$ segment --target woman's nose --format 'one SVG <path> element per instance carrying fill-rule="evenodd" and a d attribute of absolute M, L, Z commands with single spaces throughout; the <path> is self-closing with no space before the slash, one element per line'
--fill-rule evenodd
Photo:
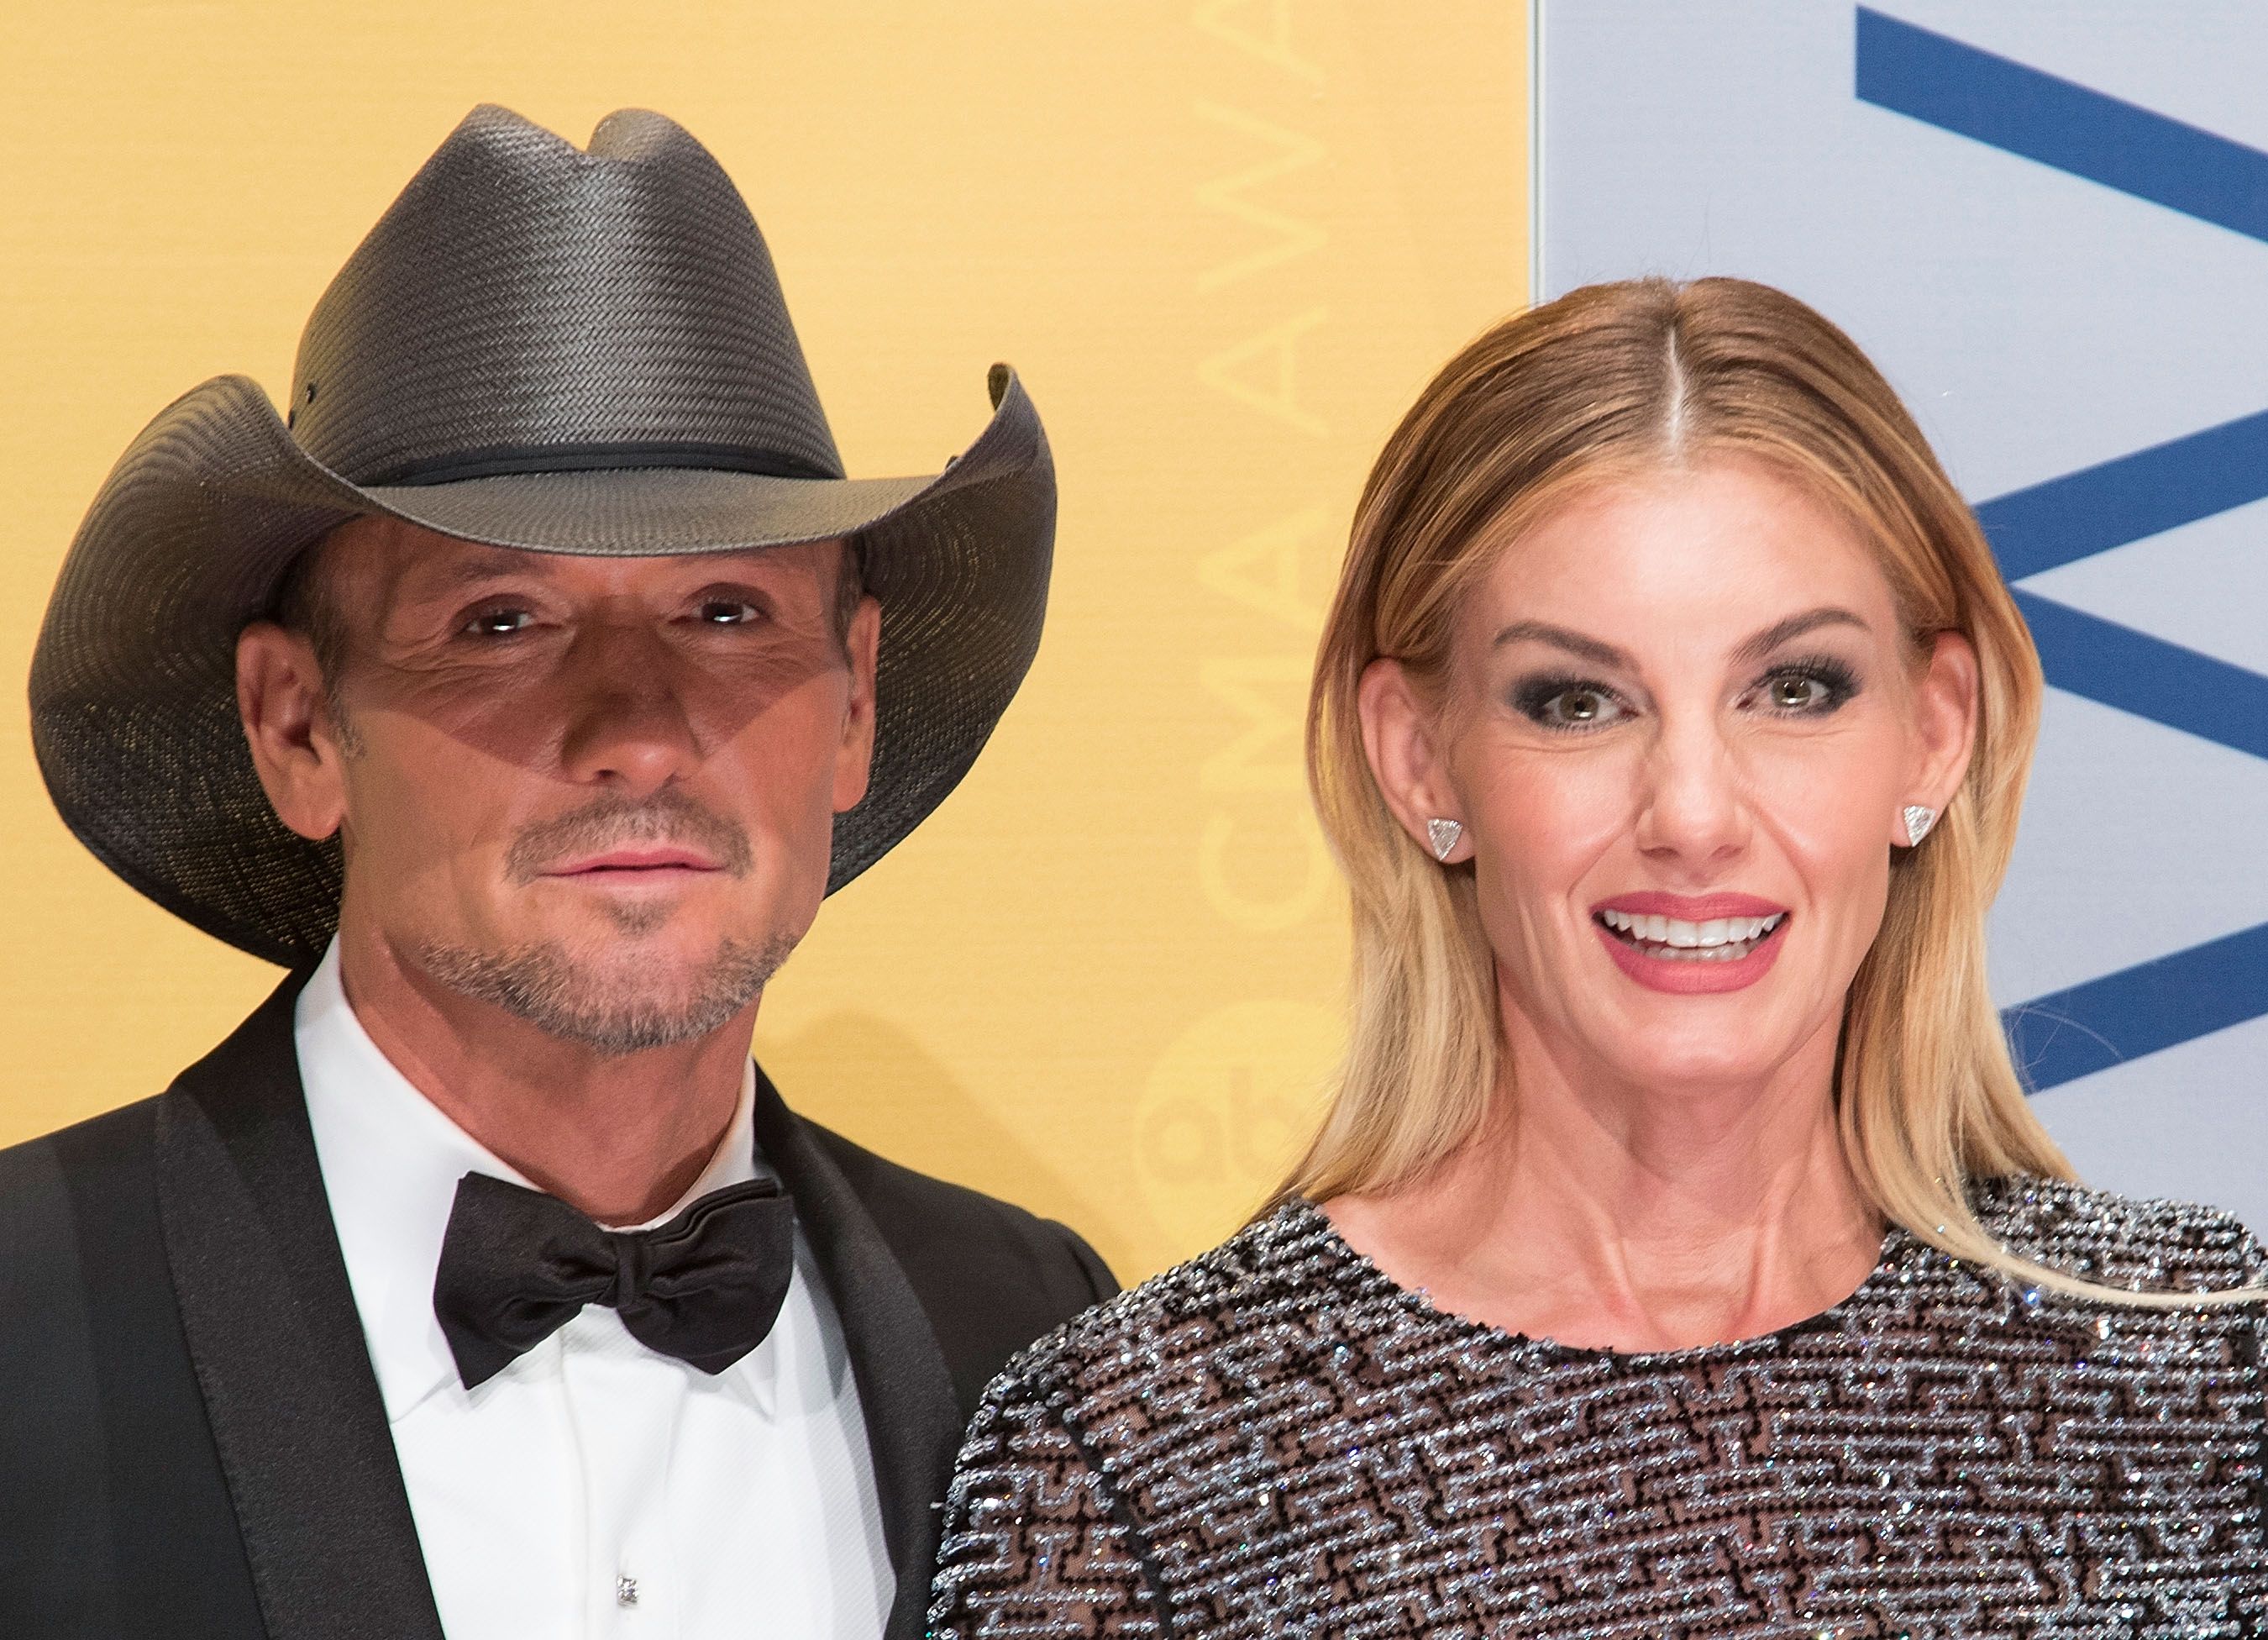
<path fill-rule="evenodd" d="M 1636 839 L 1642 852 L 1698 864 L 1734 857 L 1747 846 L 1750 817 L 1731 750 L 1712 722 L 1688 719 L 1666 722 L 1642 766 Z"/>

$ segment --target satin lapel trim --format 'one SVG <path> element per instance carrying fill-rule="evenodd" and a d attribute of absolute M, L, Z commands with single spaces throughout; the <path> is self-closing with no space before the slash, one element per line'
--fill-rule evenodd
<path fill-rule="evenodd" d="M 293 977 L 222 1045 L 178 1080 L 157 1109 L 156 1163 L 161 1221 L 185 1330 L 270 1640 L 443 1640 L 384 1410 L 327 1205 L 298 1077 L 292 1009 L 303 977 Z"/>
<path fill-rule="evenodd" d="M 827 1281 L 856 1378 L 868 1434 L 885 1538 L 898 1585 L 885 1634 L 888 1640 L 916 1640 L 924 1631 L 931 1573 L 938 1543 L 938 1511 L 960 1443 L 963 1422 L 940 1347 L 925 1311 L 865 1207 L 840 1171 L 759 1071 L 755 1112 L 757 1141 L 795 1201 L 800 1225 Z"/>

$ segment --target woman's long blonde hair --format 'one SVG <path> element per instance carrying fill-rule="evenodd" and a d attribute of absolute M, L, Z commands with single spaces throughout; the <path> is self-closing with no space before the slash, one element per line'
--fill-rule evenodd
<path fill-rule="evenodd" d="M 1425 390 L 1389 440 L 1366 486 L 1317 661 L 1306 734 L 1312 794 L 1351 886 L 1354 938 L 1352 1038 L 1339 1083 L 1318 1133 L 1278 1197 L 1387 1192 L 1423 1178 L 1475 1136 L 1506 1076 L 1493 966 L 1469 869 L 1442 868 L 1403 830 L 1382 800 L 1366 755 L 1356 702 L 1365 669 L 1388 655 L 1439 697 L 1458 602 L 1503 542 L 1578 485 L 1624 471 L 1734 454 L 1764 462 L 1838 508 L 1873 545 L 1918 653 L 1939 632 L 1964 633 L 1979 662 L 1978 731 L 1968 775 L 1922 846 L 1896 853 L 1881 928 L 1849 989 L 1835 1088 L 1841 1144 L 1860 1189 L 1885 1218 L 1946 1252 L 2066 1292 L 2143 1303 L 2198 1303 L 2198 1294 L 2128 1294 L 2037 1265 L 1997 1245 L 1970 1210 L 1970 1181 L 2013 1174 L 2071 1179 L 2073 1170 L 2031 1112 L 1986 986 L 1984 917 L 2008 862 L 2036 730 L 2043 682 L 2035 648 L 1976 521 L 1889 383 L 1845 335 L 1798 299 L 1753 282 L 1714 277 L 1682 284 L 1654 278 L 1583 288 L 1497 326 L 1457 354 Z"/>

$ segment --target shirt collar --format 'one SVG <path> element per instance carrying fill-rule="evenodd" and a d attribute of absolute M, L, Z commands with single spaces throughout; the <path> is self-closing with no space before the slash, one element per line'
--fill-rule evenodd
<path fill-rule="evenodd" d="M 459 1180 L 471 1171 L 533 1188 L 531 1181 L 481 1144 L 423 1095 L 387 1059 L 357 1018 L 343 990 L 335 939 L 296 1001 L 295 1038 L 300 1073 L 325 1190 L 389 1423 L 443 1389 L 463 1393 L 453 1356 L 432 1310 L 432 1295 L 444 1237 Z M 648 1224 L 662 1223 L 702 1194 L 760 1177 L 753 1138 L 754 1067 L 744 1062 L 740 1098 L 728 1129 L 702 1173 L 677 1203 Z M 761 1396 L 770 1384 L 751 1383 Z"/>

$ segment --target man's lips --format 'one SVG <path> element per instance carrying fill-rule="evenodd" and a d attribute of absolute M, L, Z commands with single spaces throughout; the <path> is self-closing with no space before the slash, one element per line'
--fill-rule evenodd
<path fill-rule="evenodd" d="M 542 875 L 554 878 L 641 875 L 678 872 L 708 873 L 720 869 L 716 860 L 697 851 L 674 846 L 626 846 L 565 861 L 547 868 Z"/>

